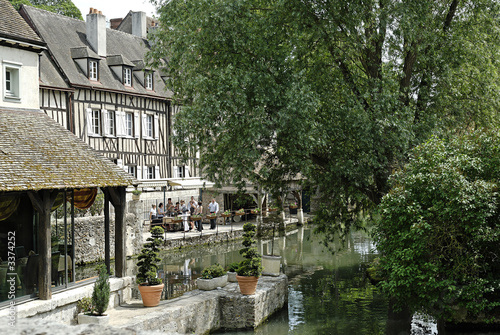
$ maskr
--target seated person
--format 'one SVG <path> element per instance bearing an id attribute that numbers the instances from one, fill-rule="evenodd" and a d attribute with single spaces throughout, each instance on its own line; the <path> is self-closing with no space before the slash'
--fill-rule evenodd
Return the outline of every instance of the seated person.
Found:
<path id="1" fill-rule="evenodd" d="M 163 203 L 161 203 L 158 205 L 157 214 L 157 218 L 160 219 L 164 217 L 165 216 L 165 212 L 163 207 Z"/>

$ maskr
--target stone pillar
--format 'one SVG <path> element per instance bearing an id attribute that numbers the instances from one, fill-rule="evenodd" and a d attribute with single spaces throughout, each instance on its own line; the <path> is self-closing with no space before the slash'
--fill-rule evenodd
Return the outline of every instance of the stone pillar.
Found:
<path id="1" fill-rule="evenodd" d="M 143 241 L 144 226 L 142 217 L 143 213 L 143 200 L 132 200 L 127 203 L 128 212 L 126 218 L 126 256 L 131 256 L 139 254 L 141 250 L 143 245 L 142 241 Z"/>

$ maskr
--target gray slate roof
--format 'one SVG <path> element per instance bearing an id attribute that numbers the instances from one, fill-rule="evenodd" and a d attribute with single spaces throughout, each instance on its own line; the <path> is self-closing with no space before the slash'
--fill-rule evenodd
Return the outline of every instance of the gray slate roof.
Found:
<path id="1" fill-rule="evenodd" d="M 97 153 L 93 149 L 64 128 L 41 111 L 37 110 L 10 109 L 0 106 L 0 191 L 23 191 L 30 190 L 117 186 L 125 186 L 137 183 L 134 178 L 108 159 Z"/>
<path id="2" fill-rule="evenodd" d="M 14 8 L 9 1 L 5 0 L 0 0 L 0 37 L 9 38 L 15 40 L 23 41 L 31 43 L 38 45 L 44 45 L 43 41 L 40 38 Z"/>
<path id="3" fill-rule="evenodd" d="M 36 8 L 23 5 L 21 11 L 27 15 L 35 30 L 47 44 L 49 50 L 62 70 L 65 77 L 69 80 L 70 86 L 84 86 L 93 87 L 96 83 L 91 83 L 85 74 L 76 63 L 72 57 L 72 49 L 86 47 L 91 48 L 86 39 L 86 22 Z M 167 98 L 172 96 L 171 92 L 165 90 L 165 85 L 158 72 L 154 72 L 154 92 L 149 91 L 144 88 L 144 83 L 140 82 L 133 76 L 132 89 L 124 86 L 110 68 L 106 59 L 100 59 L 99 64 L 99 75 L 100 89 L 106 89 L 123 92 L 129 94 L 139 94 L 148 95 L 159 98 Z M 106 28 L 107 55 L 121 55 L 131 62 L 144 59 L 146 53 L 149 49 L 148 40 L 129 34 Z M 45 85 L 59 87 L 59 82 L 44 82 Z M 41 65 L 42 78 L 45 70 Z"/>

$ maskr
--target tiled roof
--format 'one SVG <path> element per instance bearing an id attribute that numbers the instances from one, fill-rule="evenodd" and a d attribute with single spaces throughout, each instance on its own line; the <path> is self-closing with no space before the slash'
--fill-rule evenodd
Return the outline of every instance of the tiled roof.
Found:
<path id="1" fill-rule="evenodd" d="M 9 38 L 14 40 L 18 40 L 22 41 L 29 42 L 40 45 L 44 44 L 40 38 L 14 8 L 9 1 L 5 0 L 0 0 L 0 37 Z"/>
<path id="2" fill-rule="evenodd" d="M 23 6 L 22 10 L 32 23 L 35 29 L 47 44 L 48 49 L 65 76 L 69 81 L 70 86 L 95 86 L 80 68 L 73 58 L 82 56 L 87 48 L 91 49 L 86 38 L 86 22 L 28 6 Z M 167 91 L 164 83 L 158 71 L 154 71 L 154 91 L 149 90 L 144 87 L 144 83 L 139 81 L 136 77 L 132 75 L 132 88 L 125 86 L 116 76 L 111 69 L 106 58 L 102 58 L 99 62 L 99 88 L 123 92 L 127 94 L 138 94 L 152 96 L 158 98 L 168 98 L 172 96 L 172 91 Z M 127 61 L 127 65 L 132 65 L 138 60 L 144 60 L 146 54 L 150 47 L 147 40 L 127 33 L 106 28 L 106 52 L 114 66 L 117 55 L 121 55 Z M 59 87 L 55 84 L 44 83 L 49 86 Z M 41 66 L 42 77 L 45 69 Z"/>
<path id="3" fill-rule="evenodd" d="M 37 110 L 11 109 L 0 107 L 0 191 L 21 191 L 30 190 L 117 186 L 125 186 L 137 183 L 132 177 L 108 159 L 102 156 L 42 112 Z"/>

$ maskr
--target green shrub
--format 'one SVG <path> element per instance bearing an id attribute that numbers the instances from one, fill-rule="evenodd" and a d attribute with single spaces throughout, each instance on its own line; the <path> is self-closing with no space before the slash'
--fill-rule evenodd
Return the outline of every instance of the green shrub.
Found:
<path id="1" fill-rule="evenodd" d="M 78 313 L 91 314 L 93 313 L 92 297 L 84 297 L 77 301 L 77 307 Z"/>
<path id="2" fill-rule="evenodd" d="M 159 246 L 162 244 L 164 231 L 162 227 L 155 226 L 151 230 L 151 237 L 148 237 L 147 242 L 138 257 L 138 266 L 137 283 L 141 285 L 158 285 L 162 283 L 161 278 L 157 278 L 158 263 L 162 260 L 158 257 L 159 251 Z"/>
<path id="3" fill-rule="evenodd" d="M 239 265 L 240 263 L 238 262 L 235 262 L 231 263 L 228 267 L 228 271 L 231 272 L 237 272 L 238 267 L 239 269 Z"/>
<path id="4" fill-rule="evenodd" d="M 218 264 L 214 264 L 204 268 L 201 274 L 201 278 L 204 279 L 211 279 L 224 276 L 226 272 L 222 266 Z"/>
<path id="5" fill-rule="evenodd" d="M 92 302 L 93 312 L 98 315 L 103 315 L 107 308 L 109 303 L 110 291 L 109 276 L 107 272 L 107 268 L 105 264 L 100 264 L 97 268 L 99 275 L 97 280 L 94 285 L 94 288 L 92 296 Z"/>
<path id="6" fill-rule="evenodd" d="M 249 222 L 243 226 L 244 233 L 243 236 L 243 248 L 239 252 L 245 259 L 239 263 L 239 266 L 236 273 L 240 276 L 254 276 L 259 277 L 262 273 L 262 260 L 260 255 L 255 247 L 251 246 L 257 242 L 253 238 L 255 235 L 256 227 L 253 223 Z"/>
<path id="7" fill-rule="evenodd" d="M 413 311 L 419 310 L 431 315 L 437 319 L 464 322 L 463 315 L 473 319 L 477 316 L 491 317 L 500 305 L 500 263 L 498 259 L 498 247 L 500 243 L 499 207 L 500 147 L 500 134 L 496 131 L 477 131 L 446 141 L 434 138 L 414 149 L 407 165 L 391 177 L 392 189 L 383 199 L 379 207 L 380 218 L 374 236 L 380 255 L 380 267 L 383 277 L 380 287 L 400 306 L 407 306 Z M 465 312 L 458 316 L 458 310 Z"/>

